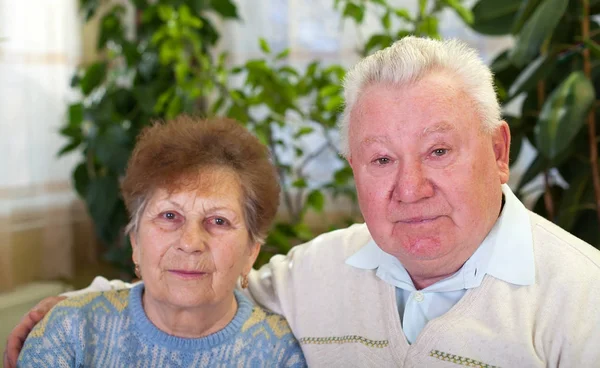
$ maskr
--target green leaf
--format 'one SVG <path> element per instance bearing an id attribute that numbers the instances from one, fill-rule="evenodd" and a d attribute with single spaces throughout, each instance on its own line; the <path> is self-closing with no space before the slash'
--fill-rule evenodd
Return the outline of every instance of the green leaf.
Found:
<path id="1" fill-rule="evenodd" d="M 555 89 L 543 105 L 535 131 L 536 137 L 536 148 L 548 159 L 553 162 L 566 149 L 585 123 L 586 116 L 595 99 L 595 94 L 593 85 L 581 71 L 571 72 L 568 78 Z"/>
<path id="2" fill-rule="evenodd" d="M 334 96 L 326 102 L 325 107 L 326 110 L 331 112 L 335 111 L 339 111 L 343 105 L 343 97 L 338 95 L 339 96 Z"/>
<path id="3" fill-rule="evenodd" d="M 459 0 L 445 0 L 444 2 L 456 12 L 463 21 L 467 24 L 472 24 L 474 21 L 474 16 L 471 10 L 470 10 L 466 8 L 461 4 Z"/>
<path id="4" fill-rule="evenodd" d="M 281 60 L 287 58 L 289 56 L 290 50 L 289 48 L 286 48 L 275 56 L 276 61 L 277 60 Z"/>
<path id="5" fill-rule="evenodd" d="M 364 47 L 364 51 L 363 51 L 365 55 L 369 54 L 371 51 L 383 49 L 391 45 L 395 41 L 390 35 L 376 34 L 372 36 L 367 42 Z"/>
<path id="6" fill-rule="evenodd" d="M 74 150 L 81 144 L 81 140 L 75 140 L 63 146 L 59 151 L 57 155 L 57 156 L 61 156 Z"/>
<path id="7" fill-rule="evenodd" d="M 74 186 L 76 191 L 80 197 L 85 198 L 87 190 L 89 183 L 89 177 L 85 162 L 78 165 L 74 170 L 72 174 L 72 178 Z"/>
<path id="8" fill-rule="evenodd" d="M 121 16 L 125 11 L 124 6 L 117 5 L 107 14 L 103 16 L 100 22 L 100 30 L 97 43 L 97 49 L 102 49 L 106 46 L 107 42 L 111 40 L 119 44 L 124 40 L 124 31 L 123 27 L 121 23 Z"/>
<path id="9" fill-rule="evenodd" d="M 299 178 L 292 183 L 292 187 L 299 188 L 306 188 L 307 186 L 306 180 L 303 178 Z"/>
<path id="10" fill-rule="evenodd" d="M 82 91 L 84 95 L 88 95 L 103 82 L 106 76 L 107 68 L 107 62 L 96 62 L 87 68 L 83 77 L 80 82 L 80 86 Z"/>
<path id="11" fill-rule="evenodd" d="M 548 162 L 542 155 L 538 154 L 534 160 L 532 161 L 527 169 L 521 177 L 516 191 L 520 192 L 522 188 L 534 179 L 541 173 L 548 168 Z"/>
<path id="12" fill-rule="evenodd" d="M 542 0 L 523 0 L 521 5 L 516 15 L 510 32 L 514 35 L 518 34 L 522 29 L 525 23 L 530 17 Z"/>
<path id="13" fill-rule="evenodd" d="M 70 105 L 68 114 L 69 118 L 68 123 L 69 125 L 74 127 L 78 126 L 83 122 L 84 112 L 84 108 L 82 103 L 76 103 Z"/>
<path id="14" fill-rule="evenodd" d="M 389 30 L 391 28 L 391 24 L 390 13 L 388 10 L 381 19 L 382 26 L 383 26 L 385 30 Z"/>
<path id="15" fill-rule="evenodd" d="M 412 18 L 408 10 L 404 9 L 395 9 L 394 12 L 396 15 L 397 16 L 403 19 L 408 21 L 412 21 Z"/>
<path id="16" fill-rule="evenodd" d="M 521 134 L 517 136 L 511 137 L 511 142 L 510 155 L 509 164 L 511 165 L 515 163 L 518 159 L 520 154 L 524 138 Z"/>
<path id="17" fill-rule="evenodd" d="M 81 11 L 85 16 L 85 18 L 86 22 L 90 20 L 96 13 L 97 9 L 100 4 L 100 1 L 96 0 L 80 0 L 79 3 L 79 7 Z"/>
<path id="18" fill-rule="evenodd" d="M 342 87 L 338 85 L 327 85 L 319 90 L 319 97 L 322 98 L 333 96 L 339 94 L 341 91 Z"/>
<path id="19" fill-rule="evenodd" d="M 500 1 L 496 0 L 481 0 L 473 7 L 472 11 L 474 18 L 474 22 L 470 25 L 473 30 L 486 35 L 505 35 L 510 33 L 510 31 L 513 19 L 520 7 L 522 0 L 504 0 Z"/>
<path id="20" fill-rule="evenodd" d="M 558 213 L 558 219 L 557 223 L 559 226 L 567 231 L 571 231 L 573 226 L 577 219 L 578 212 L 582 211 L 580 205 L 581 205 L 585 196 L 588 185 L 591 180 L 591 175 L 590 171 L 583 171 L 579 176 L 569 183 L 569 187 L 565 192 L 560 202 L 560 205 Z"/>
<path id="21" fill-rule="evenodd" d="M 322 212 L 324 205 L 325 199 L 323 193 L 319 190 L 312 190 L 307 197 L 306 203 L 308 207 L 311 207 L 318 212 Z"/>
<path id="22" fill-rule="evenodd" d="M 438 30 L 438 24 L 439 22 L 437 18 L 433 16 L 426 16 L 417 26 L 414 32 L 418 35 L 427 36 L 434 38 L 440 38 Z"/>
<path id="23" fill-rule="evenodd" d="M 537 84 L 541 80 L 545 79 L 548 74 L 554 69 L 555 63 L 555 55 L 543 55 L 540 56 L 526 67 L 519 75 L 509 89 L 509 96 L 513 97 L 523 92 L 532 90 Z"/>
<path id="24" fill-rule="evenodd" d="M 210 7 L 224 18 L 228 18 L 239 19 L 236 5 L 230 0 L 210 0 Z"/>
<path id="25" fill-rule="evenodd" d="M 124 173 L 131 151 L 131 138 L 119 123 L 109 127 L 105 133 L 98 136 L 93 145 L 96 156 L 99 162 L 107 167 L 113 172 L 119 174 Z"/>
<path id="26" fill-rule="evenodd" d="M 344 10 L 343 15 L 345 17 L 349 17 L 354 19 L 357 24 L 361 24 L 364 18 L 365 9 L 364 6 L 359 6 L 351 2 L 348 2 Z"/>
<path id="27" fill-rule="evenodd" d="M 310 229 L 307 224 L 303 223 L 299 223 L 293 226 L 293 228 L 297 238 L 302 241 L 306 241 L 311 240 L 314 236 L 313 232 Z"/>
<path id="28" fill-rule="evenodd" d="M 534 13 L 524 26 L 521 32 L 518 36 L 514 47 L 510 53 L 510 58 L 515 65 L 519 67 L 523 66 L 540 53 L 540 49 L 544 41 L 551 36 L 556 27 L 559 23 L 567 8 L 568 0 L 544 0 L 536 9 Z"/>
<path id="29" fill-rule="evenodd" d="M 419 0 L 419 11 L 420 17 L 424 17 L 426 13 L 428 0 Z"/>
<path id="30" fill-rule="evenodd" d="M 85 198 L 88 209 L 93 220 L 97 231 L 104 241 L 107 239 L 106 234 L 104 230 L 109 226 L 111 216 L 119 201 L 119 195 L 118 178 L 111 176 L 102 177 L 93 179 L 88 184 Z"/>
<path id="31" fill-rule="evenodd" d="M 302 127 L 294 134 L 294 138 L 296 139 L 302 136 L 309 134 L 310 134 L 315 130 L 311 127 Z"/>
<path id="32" fill-rule="evenodd" d="M 182 97 L 176 94 L 175 94 L 171 100 L 170 101 L 165 112 L 165 116 L 168 120 L 169 119 L 173 118 L 181 113 L 183 108 L 183 102 Z"/>
<path id="33" fill-rule="evenodd" d="M 335 183 L 339 186 L 345 185 L 349 182 L 348 181 L 352 179 L 353 175 L 353 171 L 352 170 L 349 166 L 346 166 L 341 169 L 337 170 L 334 174 L 334 179 Z"/>
<path id="34" fill-rule="evenodd" d="M 600 58 L 600 45 L 597 44 L 597 43 L 590 39 L 588 39 L 584 41 L 585 45 L 589 48 L 592 55 L 597 58 Z"/>
<path id="35" fill-rule="evenodd" d="M 265 53 L 268 54 L 272 51 L 271 50 L 268 43 L 263 37 L 259 38 L 260 49 Z"/>

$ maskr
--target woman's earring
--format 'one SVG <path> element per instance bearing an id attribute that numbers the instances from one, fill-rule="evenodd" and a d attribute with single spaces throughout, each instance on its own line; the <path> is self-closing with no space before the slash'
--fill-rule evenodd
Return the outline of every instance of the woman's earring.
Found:
<path id="1" fill-rule="evenodd" d="M 139 264 L 135 263 L 134 271 L 137 278 L 141 280 L 142 279 L 140 269 Z"/>
<path id="2" fill-rule="evenodd" d="M 244 289 L 248 288 L 249 281 L 248 279 L 248 275 L 244 275 L 242 276 L 241 285 L 242 289 Z"/>

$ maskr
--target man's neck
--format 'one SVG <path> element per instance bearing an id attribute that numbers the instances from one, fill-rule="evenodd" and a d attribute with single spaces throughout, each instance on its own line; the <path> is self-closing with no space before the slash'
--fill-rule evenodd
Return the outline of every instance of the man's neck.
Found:
<path id="1" fill-rule="evenodd" d="M 193 308 L 182 308 L 153 298 L 145 292 L 142 298 L 143 307 L 146 314 L 152 323 L 162 331 L 174 336 L 186 338 L 197 338 L 204 337 L 219 331 L 226 327 L 233 319 L 238 307 L 237 302 L 234 295 L 229 299 L 217 305 L 213 305 Z"/>
<path id="2" fill-rule="evenodd" d="M 411 270 L 407 268 L 407 272 L 408 272 L 413 282 L 413 284 L 417 290 L 421 290 L 426 288 L 438 282 L 451 276 L 460 270 L 466 260 L 456 266 L 444 267 L 443 269 L 435 268 L 439 271 L 432 275 L 428 272 L 432 268 L 425 266 L 423 267 L 425 270 L 421 270 L 421 267 Z M 427 272 L 421 272 L 423 271 L 427 271 Z"/>

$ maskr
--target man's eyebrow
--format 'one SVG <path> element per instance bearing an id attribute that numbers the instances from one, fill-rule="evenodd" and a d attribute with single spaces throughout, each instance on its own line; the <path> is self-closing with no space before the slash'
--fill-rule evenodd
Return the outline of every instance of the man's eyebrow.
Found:
<path id="1" fill-rule="evenodd" d="M 421 139 L 429 135 L 439 133 L 444 133 L 455 130 L 455 126 L 454 125 L 444 121 L 431 126 L 426 127 L 420 135 Z"/>
<path id="2" fill-rule="evenodd" d="M 361 145 L 362 146 L 368 146 L 375 143 L 388 143 L 389 141 L 389 139 L 387 137 L 383 136 L 369 136 L 362 140 Z"/>

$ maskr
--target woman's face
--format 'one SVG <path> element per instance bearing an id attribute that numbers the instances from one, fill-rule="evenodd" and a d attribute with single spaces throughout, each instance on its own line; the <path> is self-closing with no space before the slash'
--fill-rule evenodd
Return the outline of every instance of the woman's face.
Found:
<path id="1" fill-rule="evenodd" d="M 150 199 L 140 219 L 137 234 L 131 234 L 134 262 L 139 265 L 147 296 L 157 301 L 167 303 L 175 307 L 186 308 L 213 306 L 231 301 L 238 276 L 249 273 L 259 251 L 259 244 L 251 244 L 244 217 L 242 188 L 237 174 L 228 169 L 217 168 L 203 171 L 195 181 L 186 186 L 181 190 L 170 194 L 165 190 L 157 190 Z"/>

